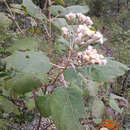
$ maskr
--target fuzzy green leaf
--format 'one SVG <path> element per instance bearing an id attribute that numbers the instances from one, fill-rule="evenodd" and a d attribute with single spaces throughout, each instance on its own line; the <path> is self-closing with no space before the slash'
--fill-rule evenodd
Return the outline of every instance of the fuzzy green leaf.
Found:
<path id="1" fill-rule="evenodd" d="M 84 14 L 88 13 L 89 9 L 90 8 L 86 5 L 87 6 L 74 5 L 72 6 L 70 6 L 64 9 L 66 10 L 61 14 L 65 15 L 71 12 L 72 13 L 80 13 Z"/>
<path id="2" fill-rule="evenodd" d="M 54 124 L 55 123 L 58 130 L 73 130 L 71 129 L 78 130 L 84 130 L 84 128 L 80 125 L 79 120 L 79 119 L 84 116 L 84 107 L 82 99 L 81 94 L 78 90 L 73 87 L 68 88 L 60 87 L 61 88 L 57 88 L 53 93 L 50 102 L 51 102 L 50 105 L 52 119 L 54 120 Z"/>
<path id="3" fill-rule="evenodd" d="M 23 0 L 23 4 L 26 8 L 28 12 L 31 16 L 41 20 L 43 20 L 43 15 L 40 8 L 33 3 L 32 0 Z M 45 16 L 44 15 L 44 17 L 45 17 Z"/>
<path id="4" fill-rule="evenodd" d="M 52 15 L 57 16 L 57 15 L 64 16 L 68 14 L 69 13 L 80 13 L 85 14 L 89 12 L 89 7 L 87 5 L 85 6 L 76 5 L 70 6 L 66 8 L 64 8 L 61 6 L 57 5 L 53 5 L 50 9 L 50 10 L 52 14 Z"/>
<path id="5" fill-rule="evenodd" d="M 10 88 L 14 91 L 19 94 L 24 94 L 31 91 L 35 89 L 41 85 L 41 81 L 34 76 L 35 75 L 29 74 L 19 74 L 17 75 L 11 79 L 7 81 L 6 82 L 6 89 L 9 89 Z"/>
<path id="6" fill-rule="evenodd" d="M 63 0 L 55 0 L 57 3 L 63 6 L 65 6 L 65 4 Z"/>
<path id="7" fill-rule="evenodd" d="M 5 13 L 0 12 L 0 27 L 4 27 L 5 29 L 9 27 L 12 23 L 12 20 L 8 18 L 5 14 Z"/>
<path id="8" fill-rule="evenodd" d="M 53 16 L 61 15 L 62 12 L 64 12 L 65 8 L 59 5 L 53 5 L 50 7 L 50 11 Z"/>
<path id="9" fill-rule="evenodd" d="M 0 110 L 5 112 L 6 113 L 12 113 L 12 112 L 18 115 L 20 114 L 18 109 L 16 105 L 15 105 L 10 101 L 9 100 L 2 96 L 0 96 Z"/>
<path id="10" fill-rule="evenodd" d="M 45 96 L 41 96 L 37 97 L 36 104 L 38 109 L 40 113 L 43 117 L 47 117 L 50 116 L 51 112 L 50 111 L 50 97 L 52 97 L 47 95 Z"/>
<path id="11" fill-rule="evenodd" d="M 35 73 L 39 74 L 41 73 L 43 74 L 48 72 L 51 67 L 49 59 L 47 56 L 45 56 L 43 52 L 32 52 L 34 51 L 21 52 L 15 51 L 17 52 L 13 53 L 14 54 L 4 59 L 4 62 L 5 60 L 7 64 L 7 68 L 13 68 L 18 71 L 23 72 Z"/>
<path id="12" fill-rule="evenodd" d="M 19 39 L 21 40 L 16 40 L 7 50 L 11 52 L 17 51 L 22 50 L 20 51 L 34 50 L 35 50 L 35 49 L 37 45 L 37 41 L 32 38 L 33 37 L 27 37 L 29 38 Z"/>
<path id="13" fill-rule="evenodd" d="M 26 101 L 26 105 L 28 109 L 29 110 L 33 110 L 35 107 L 35 102 L 33 98 L 31 99 L 27 99 Z"/>
<path id="14" fill-rule="evenodd" d="M 98 118 L 102 118 L 103 115 L 105 110 L 105 107 L 102 101 L 97 98 L 96 97 L 92 105 L 92 116 L 98 119 Z"/>
<path id="15" fill-rule="evenodd" d="M 119 76 L 123 75 L 127 70 L 128 72 L 128 70 L 127 66 L 119 62 L 112 60 L 108 60 L 108 63 L 105 65 L 89 65 L 85 67 L 86 66 L 82 67 L 76 67 L 75 72 L 73 68 L 71 68 L 64 72 L 64 74 L 67 80 L 68 79 L 70 81 L 72 81 L 74 75 L 76 74 L 77 76 L 74 77 L 77 77 L 75 80 L 77 80 L 78 77 L 79 73 L 80 73 L 87 79 L 95 81 L 100 82 L 108 81 L 114 79 Z M 71 72 L 72 73 L 71 76 L 67 77 L 66 74 L 66 73 L 70 72 L 69 73 Z"/>
<path id="16" fill-rule="evenodd" d="M 53 27 L 56 29 L 58 29 L 58 31 L 61 31 L 61 28 L 64 27 L 68 27 L 68 25 L 65 19 L 63 18 L 56 18 L 52 23 Z"/>
<path id="17" fill-rule="evenodd" d="M 116 111 L 120 113 L 124 112 L 123 111 L 123 109 L 119 107 L 118 102 L 117 104 L 116 99 L 121 100 L 123 100 L 125 103 L 127 107 L 128 103 L 126 99 L 122 97 L 112 94 L 110 96 L 109 103 L 110 107 L 114 109 Z"/>

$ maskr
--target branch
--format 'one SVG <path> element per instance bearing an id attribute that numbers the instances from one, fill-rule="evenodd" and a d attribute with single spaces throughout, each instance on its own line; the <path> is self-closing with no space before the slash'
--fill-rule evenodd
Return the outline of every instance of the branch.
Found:
<path id="1" fill-rule="evenodd" d="M 22 30 L 21 29 L 19 25 L 15 19 L 15 18 L 6 0 L 2 0 L 3 4 L 4 3 L 8 10 L 10 14 L 12 20 L 13 20 L 16 25 L 18 29 L 25 38 L 26 36 Z"/>
<path id="2" fill-rule="evenodd" d="M 70 64 L 70 59 L 72 58 L 73 54 L 72 49 L 71 51 L 70 49 L 69 54 L 68 60 L 66 66 L 60 71 L 62 72 L 59 72 L 55 79 L 52 81 L 50 85 L 54 85 L 56 81 L 57 81 L 61 74 L 63 74 L 66 69 L 67 69 Z"/>

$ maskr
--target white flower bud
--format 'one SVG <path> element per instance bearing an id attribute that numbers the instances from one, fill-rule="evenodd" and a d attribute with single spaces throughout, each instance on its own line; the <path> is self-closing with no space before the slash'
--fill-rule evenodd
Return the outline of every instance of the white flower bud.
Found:
<path id="1" fill-rule="evenodd" d="M 93 48 L 93 47 L 89 45 L 88 48 L 88 50 L 92 50 Z"/>
<path id="2" fill-rule="evenodd" d="M 90 17 L 87 16 L 86 19 L 86 24 L 89 25 L 93 25 L 93 22 Z"/>
<path id="3" fill-rule="evenodd" d="M 88 62 L 90 58 L 89 57 L 88 55 L 84 55 L 83 58 L 84 61 L 87 62 Z"/>
<path id="4" fill-rule="evenodd" d="M 94 54 L 90 54 L 89 56 L 91 59 L 95 59 L 95 55 Z"/>
<path id="5" fill-rule="evenodd" d="M 93 53 L 96 54 L 97 54 L 97 50 L 95 49 L 93 49 Z"/>
<path id="6" fill-rule="evenodd" d="M 77 33 L 79 33 L 83 32 L 84 28 L 84 25 L 79 25 L 77 31 Z"/>
<path id="7" fill-rule="evenodd" d="M 85 51 L 86 55 L 90 55 L 91 54 L 91 50 L 87 50 Z"/>
<path id="8" fill-rule="evenodd" d="M 67 36 L 69 33 L 67 28 L 66 27 L 62 27 L 61 30 L 62 30 L 62 34 L 65 36 Z"/>
<path id="9" fill-rule="evenodd" d="M 96 62 L 93 58 L 90 62 L 91 64 L 95 64 Z"/>
<path id="10" fill-rule="evenodd" d="M 95 33 L 95 31 L 90 30 L 88 27 L 86 29 L 85 27 L 84 34 L 90 37 L 92 37 Z"/>
<path id="11" fill-rule="evenodd" d="M 78 58 L 80 59 L 82 55 L 82 52 L 78 52 L 77 57 Z"/>
<path id="12" fill-rule="evenodd" d="M 96 59 L 100 59 L 99 54 L 94 53 L 94 55 Z"/>
<path id="13" fill-rule="evenodd" d="M 72 13 L 70 13 L 65 16 L 68 20 L 73 21 L 75 20 L 76 16 L 76 14 Z"/>
<path id="14" fill-rule="evenodd" d="M 96 32 L 93 36 L 92 38 L 95 39 L 97 39 L 97 42 L 100 42 L 98 43 L 103 44 L 103 36 L 100 32 Z"/>
<path id="15" fill-rule="evenodd" d="M 104 56 L 100 54 L 99 57 L 99 58 L 103 59 L 104 57 Z"/>
<path id="16" fill-rule="evenodd" d="M 77 16 L 79 20 L 79 22 L 84 23 L 86 20 L 86 16 L 80 13 L 77 13 Z"/>
<path id="17" fill-rule="evenodd" d="M 101 61 L 103 65 L 106 65 L 107 63 L 107 59 L 106 61 L 105 59 Z"/>

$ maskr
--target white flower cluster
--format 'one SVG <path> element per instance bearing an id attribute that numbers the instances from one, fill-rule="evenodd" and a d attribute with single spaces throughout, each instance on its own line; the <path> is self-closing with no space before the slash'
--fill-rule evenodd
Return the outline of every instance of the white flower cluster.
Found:
<path id="1" fill-rule="evenodd" d="M 88 43 L 89 44 L 93 42 L 100 42 L 98 43 L 103 44 L 103 36 L 100 32 L 96 32 L 92 30 L 85 24 L 81 25 L 79 25 L 77 29 L 77 33 L 76 31 L 77 36 L 75 40 L 76 43 L 82 43 L 80 44 Z M 87 42 L 83 42 L 87 39 L 85 38 L 88 37 L 88 41 Z"/>
<path id="2" fill-rule="evenodd" d="M 68 20 L 73 22 L 75 20 L 76 16 L 76 14 L 72 13 L 70 13 L 66 15 L 66 17 Z"/>
<path id="3" fill-rule="evenodd" d="M 80 13 L 77 13 L 77 15 L 78 19 L 81 24 L 86 24 L 91 26 L 92 24 L 93 26 L 93 22 L 90 17 L 84 15 Z"/>
<path id="4" fill-rule="evenodd" d="M 96 49 L 92 49 L 94 48 L 92 46 L 88 46 L 88 47 L 85 51 L 81 52 L 78 52 L 76 59 L 79 66 L 80 65 L 89 64 L 93 64 L 106 65 L 107 64 L 107 60 L 105 60 L 103 55 L 99 54 L 98 54 Z"/>
<path id="5" fill-rule="evenodd" d="M 84 44 L 88 45 L 94 42 L 100 42 L 98 43 L 103 44 L 103 36 L 100 32 L 96 31 L 93 31 L 92 28 L 93 22 L 90 17 L 84 15 L 80 13 L 74 14 L 75 13 L 70 13 L 66 15 L 66 18 L 74 24 L 74 22 L 78 21 L 78 26 L 74 26 L 73 27 L 74 30 L 72 31 L 71 31 L 67 28 L 66 27 L 62 27 L 62 33 L 63 37 L 69 40 L 69 38 L 74 38 L 70 41 L 74 41 L 73 45 L 74 44 Z M 103 65 L 107 64 L 107 60 L 105 60 L 103 55 L 97 53 L 97 50 L 92 47 L 93 46 L 88 46 L 88 47 L 85 51 L 81 52 L 78 53 L 75 61 L 76 61 L 75 65 L 76 64 L 81 66 L 85 64 L 96 64 Z M 75 29 L 74 27 L 75 27 L 77 28 Z"/>
<path id="6" fill-rule="evenodd" d="M 78 20 L 78 22 L 81 24 L 87 24 L 89 26 L 93 25 L 93 22 L 90 17 L 86 16 L 81 13 L 76 13 L 78 14 L 72 13 L 70 13 L 66 15 L 66 17 L 69 21 L 74 22 L 77 16 Z"/>
<path id="7" fill-rule="evenodd" d="M 74 14 L 75 13 L 70 13 L 66 15 L 66 18 L 71 21 L 74 21 L 76 18 L 77 17 L 79 22 L 78 22 L 79 24 L 76 31 L 74 31 L 75 35 L 74 33 L 75 37 L 75 43 L 85 44 L 89 43 L 87 44 L 90 44 L 94 42 L 100 42 L 98 43 L 103 44 L 103 35 L 99 32 L 98 32 L 91 30 L 91 26 L 93 25 L 93 22 L 90 17 L 84 15 L 80 13 Z M 69 31 L 66 27 L 62 27 L 62 34 L 65 38 L 70 36 L 71 33 Z"/>

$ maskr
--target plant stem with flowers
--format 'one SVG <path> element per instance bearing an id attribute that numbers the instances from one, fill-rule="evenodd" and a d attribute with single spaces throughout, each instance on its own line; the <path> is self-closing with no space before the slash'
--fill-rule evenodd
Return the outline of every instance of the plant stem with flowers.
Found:
<path id="1" fill-rule="evenodd" d="M 94 43 L 94 42 L 98 43 L 103 44 L 103 35 L 99 32 L 91 30 L 91 28 L 93 24 L 93 22 L 90 17 L 84 15 L 80 13 L 74 14 L 76 13 L 70 13 L 66 15 L 66 19 L 72 23 L 72 29 L 68 29 L 67 27 L 62 27 L 62 35 L 69 43 L 69 53 L 66 65 L 64 67 L 58 74 L 54 80 L 53 80 L 51 84 L 53 85 L 57 81 L 60 76 L 70 65 L 70 64 L 73 65 L 82 66 L 88 64 L 95 64 L 104 65 L 108 62 L 107 61 L 102 54 L 98 54 L 97 50 L 93 48 L 93 47 L 89 45 Z M 87 47 L 87 49 L 81 52 L 77 52 L 77 51 L 75 48 L 75 46 L 79 46 L 80 44 L 81 48 L 83 46 Z M 78 24 L 76 30 L 75 29 L 75 23 L 77 23 Z M 76 55 L 76 57 L 73 61 L 73 56 Z M 80 49 L 79 47 L 78 51 Z"/>

